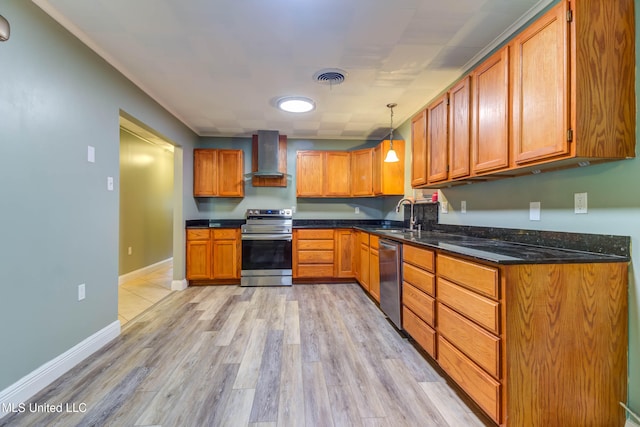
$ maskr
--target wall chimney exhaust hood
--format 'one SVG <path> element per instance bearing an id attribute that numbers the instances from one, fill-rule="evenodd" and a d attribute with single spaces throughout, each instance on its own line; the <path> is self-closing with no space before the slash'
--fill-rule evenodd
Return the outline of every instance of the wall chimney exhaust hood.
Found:
<path id="1" fill-rule="evenodd" d="M 253 177 L 277 178 L 284 177 L 283 173 L 279 171 L 279 132 L 270 130 L 258 130 L 258 151 L 257 155 L 258 161 L 258 170 L 252 173 Z"/>

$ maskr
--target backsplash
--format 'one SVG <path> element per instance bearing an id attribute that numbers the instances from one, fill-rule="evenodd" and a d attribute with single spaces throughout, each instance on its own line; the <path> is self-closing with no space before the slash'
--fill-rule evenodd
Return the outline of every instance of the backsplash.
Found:
<path id="1" fill-rule="evenodd" d="M 418 203 L 414 204 L 414 217 L 416 221 L 416 225 L 421 225 L 421 229 L 425 231 L 431 230 L 434 226 L 438 224 L 439 203 L 426 202 L 424 203 Z M 406 204 L 404 206 L 404 227 L 409 229 L 410 223 L 410 218 L 411 206 Z"/>

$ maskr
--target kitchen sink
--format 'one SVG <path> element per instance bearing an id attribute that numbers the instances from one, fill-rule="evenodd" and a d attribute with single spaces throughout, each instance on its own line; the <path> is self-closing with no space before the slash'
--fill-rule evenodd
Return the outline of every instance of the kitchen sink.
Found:
<path id="1" fill-rule="evenodd" d="M 372 231 L 386 233 L 399 234 L 412 232 L 412 231 L 408 229 L 390 228 L 378 228 L 380 229 L 375 229 Z"/>

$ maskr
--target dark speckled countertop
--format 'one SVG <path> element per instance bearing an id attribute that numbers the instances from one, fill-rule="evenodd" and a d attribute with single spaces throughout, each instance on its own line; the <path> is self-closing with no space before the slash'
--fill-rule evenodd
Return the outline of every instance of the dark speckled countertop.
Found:
<path id="1" fill-rule="evenodd" d="M 355 228 L 376 234 L 380 237 L 417 245 L 479 260 L 499 264 L 524 264 L 630 262 L 630 238 L 626 236 L 618 236 L 495 228 L 433 224 L 429 224 L 428 231 L 410 232 L 402 228 L 403 222 L 384 220 L 294 220 L 294 228 Z M 222 219 L 186 220 L 186 228 L 238 228 L 245 223 L 245 219 Z"/>
<path id="2" fill-rule="evenodd" d="M 458 255 L 499 264 L 540 264 L 559 263 L 630 262 L 629 256 L 609 254 L 520 243 L 496 239 L 482 238 L 436 231 L 411 232 L 404 229 L 360 227 L 355 227 L 383 238 L 444 251 Z"/>

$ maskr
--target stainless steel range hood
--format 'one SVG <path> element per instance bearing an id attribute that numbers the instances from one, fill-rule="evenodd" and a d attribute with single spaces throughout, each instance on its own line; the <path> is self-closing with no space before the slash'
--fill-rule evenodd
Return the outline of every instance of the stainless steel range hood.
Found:
<path id="1" fill-rule="evenodd" d="M 260 130 L 257 132 L 258 136 L 258 155 L 257 153 L 258 170 L 252 173 L 252 176 L 257 177 L 282 177 L 285 175 L 278 170 L 279 158 L 279 132 L 270 130 Z"/>

